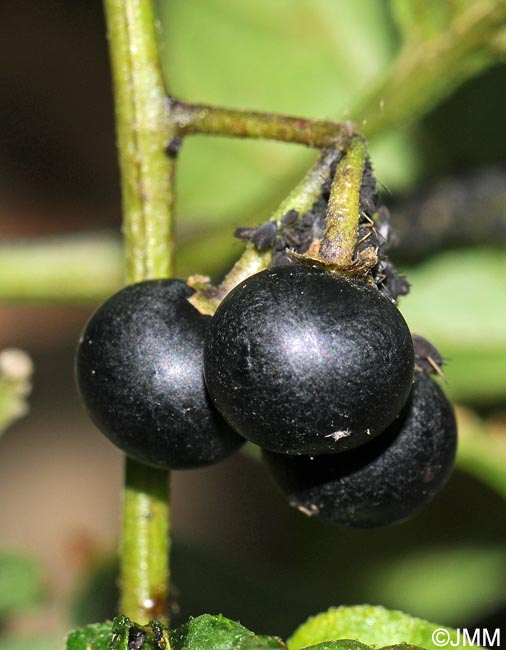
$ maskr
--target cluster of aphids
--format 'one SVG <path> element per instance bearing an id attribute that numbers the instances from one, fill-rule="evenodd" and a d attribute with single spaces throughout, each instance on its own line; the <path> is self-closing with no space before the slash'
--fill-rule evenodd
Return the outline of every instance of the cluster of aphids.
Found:
<path id="1" fill-rule="evenodd" d="M 404 276 L 398 274 L 387 253 L 391 245 L 396 243 L 395 235 L 391 232 L 389 211 L 386 206 L 380 204 L 380 198 L 371 164 L 368 158 L 364 170 L 360 193 L 360 211 L 355 256 L 370 248 L 378 258 L 377 265 L 370 270 L 369 274 L 383 294 L 396 303 L 399 296 L 407 295 L 409 291 L 409 284 Z M 250 240 L 257 250 L 264 251 L 271 248 L 273 252 L 271 267 L 288 264 L 295 260 L 291 253 L 303 254 L 307 252 L 311 245 L 322 238 L 326 224 L 326 212 L 331 189 L 331 179 L 323 184 L 320 196 L 306 213 L 300 214 L 294 209 L 289 210 L 278 222 L 270 220 L 255 228 L 238 228 L 235 232 L 236 237 L 246 240 Z M 338 161 L 337 159 L 331 168 L 331 178 L 333 178 Z"/>
<path id="2" fill-rule="evenodd" d="M 408 293 L 409 285 L 386 256 L 391 237 L 387 208 L 380 206 L 376 184 L 368 162 L 363 177 L 360 196 L 360 213 L 355 256 L 371 246 L 377 262 L 364 278 L 327 271 L 300 257 L 324 236 L 330 182 L 323 185 L 320 197 L 304 215 L 290 209 L 278 223 L 270 221 L 255 229 L 239 229 L 238 236 L 250 240 L 259 251 L 272 250 L 271 267 L 244 280 L 227 294 L 212 317 L 201 314 L 188 300 L 195 291 L 184 282 L 172 279 L 147 281 L 126 287 L 103 304 L 86 325 L 77 353 L 77 381 L 85 406 L 99 429 L 130 457 L 157 468 L 186 469 L 217 463 L 237 449 L 246 440 L 261 447 L 267 467 L 292 504 L 305 514 L 341 525 L 366 527 L 390 524 L 410 516 L 434 496 L 447 479 L 455 458 L 456 430 L 453 408 L 431 375 L 441 373 L 442 356 L 427 340 L 412 334 L 396 306 L 398 296 Z"/>

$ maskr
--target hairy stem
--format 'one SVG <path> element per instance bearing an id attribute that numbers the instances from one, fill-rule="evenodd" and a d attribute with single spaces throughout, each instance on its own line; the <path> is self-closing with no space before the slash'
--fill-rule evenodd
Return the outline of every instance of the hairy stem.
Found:
<path id="1" fill-rule="evenodd" d="M 349 269 L 352 264 L 353 256 L 356 245 L 356 237 L 359 220 L 360 202 L 360 192 L 364 168 L 367 156 L 367 149 L 366 142 L 360 137 L 355 137 L 349 147 L 345 155 L 338 164 L 332 186 L 327 209 L 326 220 L 326 228 L 319 249 L 319 259 L 339 269 Z"/>
<path id="2" fill-rule="evenodd" d="M 121 174 L 127 283 L 169 275 L 171 270 L 172 236 L 171 210 L 173 201 L 172 178 L 175 164 L 165 154 L 163 145 L 175 135 L 167 114 L 166 87 L 163 79 L 155 30 L 155 17 L 151 0 L 104 0 L 109 38 L 115 97 L 117 138 Z"/>
<path id="3" fill-rule="evenodd" d="M 104 0 L 114 84 L 117 132 L 122 188 L 127 283 L 166 276 L 171 273 L 172 248 L 173 162 L 165 155 L 164 146 L 175 134 L 167 116 L 167 89 L 163 79 L 155 28 L 155 16 L 151 0 Z M 144 624 L 155 618 L 167 623 L 168 615 L 170 516 L 167 472 L 152 469 L 127 458 L 126 464 L 122 539 L 120 557 L 121 582 L 120 586 L 121 612 L 138 623 Z"/>
<path id="4" fill-rule="evenodd" d="M 271 139 L 281 141 L 302 144 L 315 148 L 323 148 L 334 147 L 343 139 L 349 138 L 353 131 L 353 125 L 348 122 L 339 122 L 323 120 L 313 120 L 270 113 L 237 110 L 205 105 L 185 103 L 170 98 L 169 103 L 172 109 L 171 116 L 171 121 L 176 128 L 178 137 L 194 134 L 222 135 L 235 137 Z"/>

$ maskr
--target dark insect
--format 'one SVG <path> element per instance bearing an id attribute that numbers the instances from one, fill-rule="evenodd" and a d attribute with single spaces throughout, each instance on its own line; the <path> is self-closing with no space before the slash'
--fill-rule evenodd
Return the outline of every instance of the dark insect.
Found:
<path id="1" fill-rule="evenodd" d="M 165 151 L 167 155 L 170 159 L 176 159 L 181 149 L 182 145 L 182 138 L 174 137 L 169 143 L 166 148 Z"/>
<path id="2" fill-rule="evenodd" d="M 141 650 L 142 647 L 146 639 L 146 633 L 141 629 L 136 627 L 132 627 L 129 631 L 128 646 L 127 645 L 128 650 Z"/>
<path id="3" fill-rule="evenodd" d="M 253 236 L 255 233 L 257 229 L 256 228 L 246 227 L 238 227 L 234 232 L 234 236 L 237 238 L 241 239 L 250 240 Z"/>
<path id="4" fill-rule="evenodd" d="M 287 211 L 283 217 L 281 219 L 281 224 L 286 225 L 290 225 L 294 223 L 297 219 L 299 215 L 298 211 L 294 209 L 290 209 L 292 210 Z"/>
<path id="5" fill-rule="evenodd" d="M 262 251 L 272 247 L 275 242 L 277 231 L 277 225 L 275 221 L 270 220 L 257 228 L 251 238 L 253 244 L 257 250 Z"/>
<path id="6" fill-rule="evenodd" d="M 444 374 L 442 368 L 444 361 L 442 356 L 434 345 L 422 336 L 416 334 L 412 334 L 413 343 L 415 355 L 415 364 L 416 368 L 425 374 L 436 374 L 444 378 Z"/>

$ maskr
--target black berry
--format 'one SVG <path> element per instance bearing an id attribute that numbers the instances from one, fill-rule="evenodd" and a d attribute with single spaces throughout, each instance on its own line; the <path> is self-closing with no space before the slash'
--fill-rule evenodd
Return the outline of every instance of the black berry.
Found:
<path id="1" fill-rule="evenodd" d="M 288 497 L 290 504 L 305 513 L 319 519 L 341 525 L 363 528 L 392 524 L 411 516 L 432 498 L 446 482 L 454 462 L 456 447 L 456 425 L 452 407 L 438 385 L 430 377 L 418 372 L 410 397 L 400 416 L 376 439 L 357 449 L 337 454 L 312 458 L 264 452 L 263 457 L 275 480 Z"/>
<path id="2" fill-rule="evenodd" d="M 217 408 L 233 428 L 249 440 L 269 450 L 293 454 L 316 454 L 337 452 L 364 444 L 385 429 L 399 413 L 412 387 L 414 360 L 413 346 L 408 328 L 398 309 L 374 287 L 366 282 L 328 273 L 322 270 L 296 264 L 267 270 L 252 276 L 233 290 L 221 304 L 212 320 L 205 346 L 205 374 L 207 386 Z"/>
<path id="3" fill-rule="evenodd" d="M 98 309 L 86 326 L 77 351 L 76 371 L 79 390 L 87 411 L 99 429 L 117 446 L 134 459 L 160 468 L 187 469 L 218 462 L 238 448 L 243 440 L 229 428 L 212 406 L 203 381 L 203 340 L 211 318 L 200 314 L 186 299 L 194 292 L 184 283 L 177 280 L 154 280 L 131 285 L 114 295 Z"/>

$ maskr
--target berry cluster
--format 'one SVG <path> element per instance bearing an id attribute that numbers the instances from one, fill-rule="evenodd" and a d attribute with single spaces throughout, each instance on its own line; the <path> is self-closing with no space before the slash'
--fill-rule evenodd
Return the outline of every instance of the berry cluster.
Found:
<path id="1" fill-rule="evenodd" d="M 428 341 L 412 334 L 396 306 L 397 297 L 408 292 L 409 284 L 396 272 L 386 253 L 391 238 L 387 210 L 378 205 L 378 195 L 370 166 L 366 166 L 362 182 L 356 254 L 371 246 L 377 263 L 359 277 L 322 269 L 300 256 L 323 234 L 329 188 L 323 186 L 321 197 L 305 215 L 291 209 L 277 224 L 271 221 L 256 229 L 241 229 L 236 233 L 261 250 L 272 249 L 272 266 L 240 282 L 221 302 L 212 318 L 201 314 L 188 300 L 195 291 L 179 280 L 153 280 L 131 285 L 110 298 L 91 318 L 80 341 L 76 364 L 79 389 L 88 412 L 100 430 L 125 453 L 143 463 L 159 468 L 188 469 L 219 462 L 247 440 L 261 447 L 267 468 L 293 505 L 306 514 L 342 525 L 364 527 L 390 524 L 412 515 L 440 489 L 451 471 L 456 449 L 456 427 L 452 407 L 430 374 L 441 374 L 442 357 Z"/>

